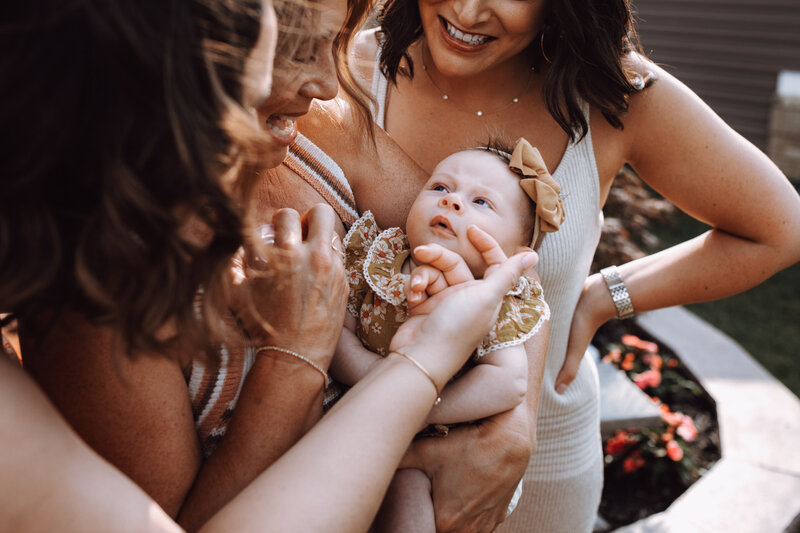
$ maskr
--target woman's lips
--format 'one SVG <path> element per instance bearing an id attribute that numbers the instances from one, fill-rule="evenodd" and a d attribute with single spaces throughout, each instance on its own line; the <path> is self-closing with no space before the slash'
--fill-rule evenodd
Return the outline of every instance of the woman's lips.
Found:
<path id="1" fill-rule="evenodd" d="M 451 236 L 455 237 L 456 234 L 451 225 L 448 219 L 442 215 L 438 215 L 431 219 L 429 226 L 434 230 L 447 236 Z"/>
<path id="2" fill-rule="evenodd" d="M 297 117 L 277 114 L 271 114 L 265 122 L 266 129 L 276 140 L 287 145 L 292 143 L 297 136 L 297 132 L 296 121 Z"/>
<path id="3" fill-rule="evenodd" d="M 466 52 L 472 52 L 481 50 L 487 46 L 492 41 L 496 39 L 489 36 L 487 41 L 477 44 L 471 44 L 450 34 L 448 27 L 449 24 L 447 20 L 440 16 L 440 34 L 445 43 L 456 50 Z M 455 26 L 450 25 L 454 30 Z"/>

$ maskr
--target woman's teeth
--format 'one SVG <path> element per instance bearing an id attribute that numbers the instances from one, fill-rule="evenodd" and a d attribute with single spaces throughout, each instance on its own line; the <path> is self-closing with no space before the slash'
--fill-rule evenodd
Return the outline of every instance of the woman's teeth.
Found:
<path id="1" fill-rule="evenodd" d="M 486 42 L 491 38 L 488 36 L 470 34 L 462 32 L 454 27 L 445 20 L 445 26 L 446 30 L 450 36 L 467 44 L 474 45 L 479 45 Z"/>
<path id="2" fill-rule="evenodd" d="M 275 132 L 282 135 L 289 135 L 294 131 L 295 119 L 290 118 L 279 115 L 270 115 L 266 123 L 269 128 Z"/>

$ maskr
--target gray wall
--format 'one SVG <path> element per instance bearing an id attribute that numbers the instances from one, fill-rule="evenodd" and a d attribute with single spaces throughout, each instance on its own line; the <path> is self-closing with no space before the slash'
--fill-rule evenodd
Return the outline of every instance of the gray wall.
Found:
<path id="1" fill-rule="evenodd" d="M 762 150 L 767 148 L 770 115 L 778 70 L 800 70 L 800 0 L 633 0 L 637 26 L 644 51 L 654 60 L 700 95 L 723 119 Z"/>

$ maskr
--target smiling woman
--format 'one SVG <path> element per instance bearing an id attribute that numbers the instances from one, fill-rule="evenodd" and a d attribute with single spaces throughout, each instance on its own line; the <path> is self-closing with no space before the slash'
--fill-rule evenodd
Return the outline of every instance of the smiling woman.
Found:
<path id="1" fill-rule="evenodd" d="M 276 167 L 285 159 L 289 146 L 297 136 L 296 120 L 309 112 L 313 99 L 330 100 L 339 92 L 333 50 L 333 43 L 345 20 L 346 6 L 342 0 L 320 0 L 307 3 L 296 3 L 286 2 L 278 12 L 279 22 L 282 18 L 280 38 L 282 44 L 279 48 L 271 97 L 258 107 L 258 115 L 264 129 L 270 139 L 270 149 L 264 152 L 263 164 L 268 168 Z M 303 24 L 302 41 L 296 38 L 299 28 L 286 23 L 296 20 Z"/>
<path id="2" fill-rule="evenodd" d="M 332 248 L 334 214 L 322 205 L 303 216 L 286 208 L 274 216 L 274 238 L 269 248 L 246 231 L 246 198 L 236 197 L 256 149 L 272 150 L 248 108 L 266 97 L 274 38 L 269 0 L 173 0 L 117 3 L 95 0 L 69 3 L 45 0 L 8 5 L 0 29 L 0 126 L 16 134 L 0 146 L 0 317 L 13 312 L 19 321 L 25 370 L 0 357 L 0 511 L 5 529 L 16 531 L 178 531 L 175 516 L 188 528 L 210 531 L 366 531 L 401 456 L 435 399 L 435 393 L 463 363 L 481 334 L 487 331 L 500 300 L 533 257 L 527 253 L 499 263 L 486 280 L 442 294 L 438 308 L 404 328 L 398 347 L 406 356 L 392 355 L 315 428 L 325 372 L 344 314 L 344 274 L 338 252 Z M 236 412 L 217 413 L 231 426 L 213 456 L 204 462 L 193 419 L 210 413 L 191 409 L 186 372 L 199 359 L 220 376 L 245 348 L 261 355 L 235 390 Z M 227 274 L 232 252 L 245 241 L 248 265 L 233 282 Z M 295 92 L 304 97 L 323 93 L 306 82 Z M 238 340 L 214 357 L 222 340 Z M 346 12 L 358 21 L 365 12 Z"/>
<path id="3" fill-rule="evenodd" d="M 351 52 L 356 75 L 374 96 L 379 156 L 365 157 L 369 146 L 357 123 L 331 105 L 303 125 L 303 133 L 342 168 L 360 210 L 370 210 L 381 227 L 402 227 L 416 195 L 440 160 L 495 135 L 528 139 L 539 151 L 559 188 L 567 217 L 561 229 L 543 241 L 538 271 L 552 311 L 551 336 L 546 358 L 533 345 L 529 345 L 529 384 L 526 404 L 475 428 L 461 428 L 436 441 L 416 441 L 410 457 L 431 476 L 439 530 L 491 530 L 503 519 L 517 479 L 525 474 L 525 488 L 520 505 L 504 526 L 511 531 L 579 532 L 590 531 L 602 488 L 602 462 L 598 420 L 596 368 L 581 356 L 598 325 L 618 315 L 604 279 L 588 271 L 601 232 L 601 210 L 613 179 L 623 164 L 630 164 L 645 181 L 684 210 L 712 226 L 708 233 L 658 254 L 622 265 L 618 270 L 636 311 L 725 297 L 751 287 L 800 258 L 800 200 L 779 170 L 759 151 L 736 134 L 679 82 L 639 53 L 628 0 L 387 0 L 379 17 L 381 28 L 361 34 Z"/>

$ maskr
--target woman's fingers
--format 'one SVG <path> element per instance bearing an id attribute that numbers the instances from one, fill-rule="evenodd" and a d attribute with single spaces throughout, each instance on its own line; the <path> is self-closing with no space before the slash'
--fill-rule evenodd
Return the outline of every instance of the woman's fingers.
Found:
<path id="1" fill-rule="evenodd" d="M 275 234 L 274 239 L 275 246 L 281 248 L 289 248 L 302 242 L 302 228 L 300 215 L 293 209 L 279 209 L 273 216 L 273 222 Z"/>
<path id="2" fill-rule="evenodd" d="M 456 253 L 437 244 L 429 244 L 416 247 L 413 252 L 414 257 L 418 262 L 428 264 L 440 271 L 449 285 L 454 285 L 468 281 L 472 281 L 474 277 L 462 257 Z"/>
<path id="3" fill-rule="evenodd" d="M 472 225 L 467 228 L 467 236 L 469 240 L 483 258 L 488 267 L 499 264 L 508 259 L 500 246 L 493 237 L 475 225 Z"/>
<path id="4" fill-rule="evenodd" d="M 322 250 L 326 250 L 333 247 L 333 239 L 336 234 L 334 230 L 336 214 L 328 204 L 317 204 L 306 212 L 302 219 L 302 225 L 307 228 L 307 235 L 306 239 L 315 249 Z"/>

